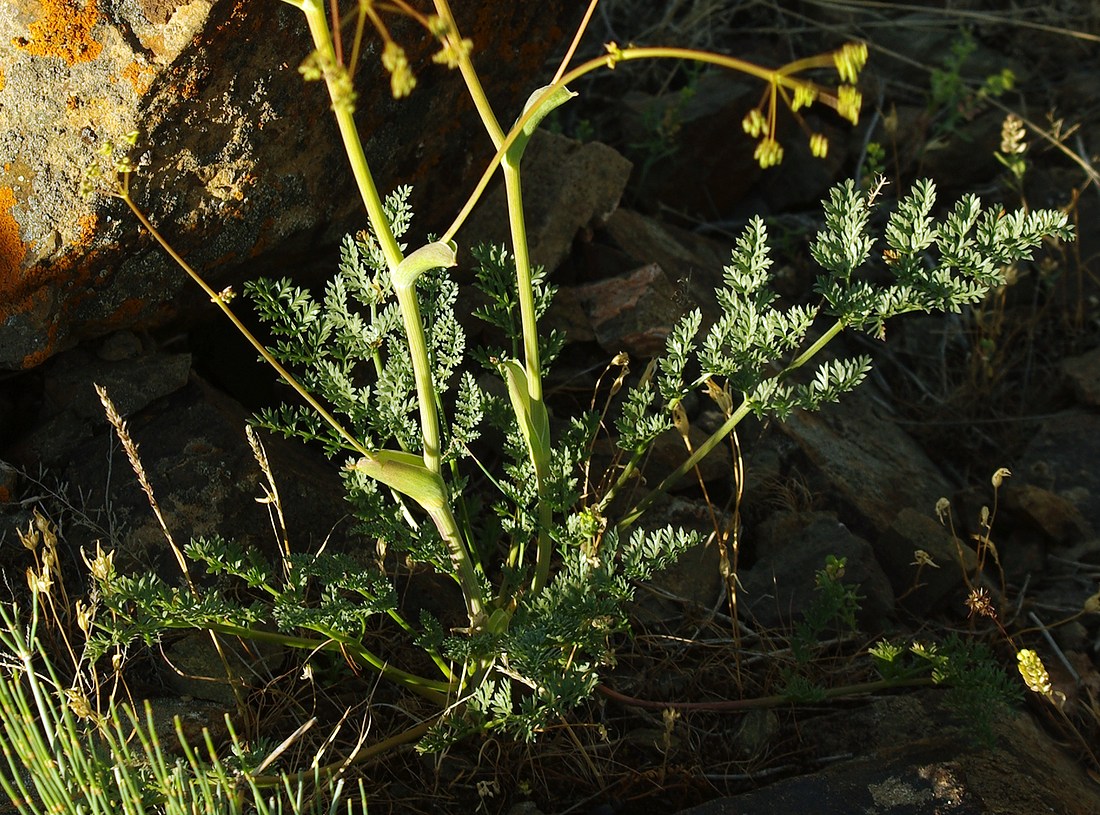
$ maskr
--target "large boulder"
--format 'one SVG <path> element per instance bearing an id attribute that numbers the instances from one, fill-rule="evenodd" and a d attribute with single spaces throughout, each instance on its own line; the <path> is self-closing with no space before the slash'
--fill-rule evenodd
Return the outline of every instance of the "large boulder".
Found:
<path id="1" fill-rule="evenodd" d="M 157 326 L 192 310 L 203 300 L 117 199 L 80 197 L 82 176 L 105 142 L 120 144 L 128 132 L 139 130 L 134 197 L 182 254 L 220 287 L 239 280 L 257 267 L 276 274 L 304 263 L 347 231 L 362 228 L 364 219 L 322 85 L 304 82 L 297 69 L 311 49 L 303 14 L 284 3 L 235 0 L 10 0 L 0 14 L 0 370 L 28 369 L 79 341 L 126 328 Z M 434 44 L 421 28 L 390 19 L 393 36 L 405 46 L 420 83 L 409 99 L 393 101 L 376 42 L 369 45 L 356 73 L 358 120 L 380 190 L 413 183 L 417 234 L 442 230 L 493 153 L 458 75 L 430 62 Z M 532 90 L 547 80 L 544 61 L 564 43 L 582 8 L 572 1 L 472 3 L 453 3 L 461 33 L 472 39 L 486 91 L 505 124 L 513 119 Z"/>

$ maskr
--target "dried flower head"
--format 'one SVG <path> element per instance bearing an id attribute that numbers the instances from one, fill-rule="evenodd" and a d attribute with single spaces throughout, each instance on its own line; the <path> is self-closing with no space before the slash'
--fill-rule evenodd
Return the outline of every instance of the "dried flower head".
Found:
<path id="1" fill-rule="evenodd" d="M 970 591 L 966 600 L 966 604 L 970 612 L 970 616 L 978 615 L 994 619 L 996 614 L 991 598 L 987 590 L 983 588 L 977 588 Z"/>

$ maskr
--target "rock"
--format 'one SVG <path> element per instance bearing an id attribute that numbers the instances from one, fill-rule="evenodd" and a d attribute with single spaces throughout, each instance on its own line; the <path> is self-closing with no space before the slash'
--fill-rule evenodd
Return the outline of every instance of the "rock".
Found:
<path id="1" fill-rule="evenodd" d="M 812 603 L 816 592 L 814 575 L 825 566 L 826 557 L 831 555 L 847 559 L 842 582 L 853 587 L 862 595 L 860 619 L 873 630 L 881 629 L 881 621 L 893 613 L 894 598 L 889 581 L 876 562 L 871 544 L 853 534 L 830 513 L 778 513 L 756 531 L 751 541 L 758 556 L 753 566 L 740 572 L 740 607 L 753 616 L 760 626 L 770 628 L 780 627 L 799 617 L 799 611 Z"/>
<path id="2" fill-rule="evenodd" d="M 900 511 L 888 529 L 875 541 L 875 557 L 889 579 L 894 592 L 900 602 L 915 613 L 924 614 L 936 608 L 964 585 L 963 574 L 974 574 L 977 567 L 977 557 L 968 543 L 957 542 L 943 525 L 929 515 L 907 507 Z M 933 564 L 917 567 L 918 551 L 925 552 Z"/>
<path id="3" fill-rule="evenodd" d="M 804 722 L 800 731 L 811 744 L 822 743 L 815 753 L 832 756 L 853 750 L 858 756 L 810 774 L 784 780 L 741 795 L 720 799 L 680 811 L 679 815 L 765 815 L 782 812 L 842 815 L 867 812 L 882 815 L 922 815 L 927 812 L 948 815 L 1012 815 L 1047 812 L 1063 815 L 1090 815 L 1100 810 L 1100 791 L 1079 766 L 1028 715 L 1012 714 L 994 723 L 997 747 L 976 750 L 967 731 L 945 715 L 937 701 L 938 692 L 923 692 L 877 700 L 868 705 Z"/>
<path id="4" fill-rule="evenodd" d="M 602 231 L 602 236 L 621 252 L 635 261 L 634 268 L 641 264 L 657 264 L 677 287 L 677 299 L 685 308 L 697 304 L 703 309 L 704 317 L 713 320 L 718 314 L 713 292 L 722 282 L 723 266 L 729 263 L 732 245 L 710 239 L 661 222 L 631 210 L 618 209 L 611 215 Z"/>
<path id="5" fill-rule="evenodd" d="M 1009 483 L 1004 488 L 1004 508 L 1018 518 L 1022 518 L 1049 540 L 1059 544 L 1069 544 L 1078 542 L 1092 536 L 1092 528 L 1070 499 L 1032 484 L 1019 484 Z"/>
<path id="6" fill-rule="evenodd" d="M 188 315 L 205 300 L 116 198 L 100 197 L 90 201 L 79 195 L 82 177 L 104 143 L 123 144 L 129 131 L 141 131 L 134 159 L 140 169 L 132 183 L 134 197 L 184 257 L 218 289 L 248 276 L 242 264 L 278 269 L 306 265 L 321 249 L 363 225 L 362 209 L 322 85 L 305 84 L 297 68 L 312 50 L 303 14 L 283 3 L 256 5 L 226 0 L 114 3 L 91 0 L 15 0 L 0 17 L 0 371 L 30 368 L 81 340 Z M 417 234 L 443 230 L 492 154 L 461 80 L 429 60 L 435 46 L 419 27 L 391 21 L 393 35 L 404 45 L 420 84 L 408 100 L 394 101 L 375 40 L 370 38 L 356 80 L 358 120 L 380 191 L 413 183 Z M 472 39 L 485 90 L 504 120 L 512 120 L 540 78 L 546 56 L 582 11 L 560 0 L 535 5 L 500 2 L 456 15 L 463 35 Z"/>
<path id="7" fill-rule="evenodd" d="M 1089 411 L 1075 409 L 1066 411 L 1045 420 L 1021 457 L 1020 464 L 1014 468 L 1014 487 L 1024 484 L 1031 484 L 1068 499 L 1076 508 L 1085 522 L 1094 530 L 1100 529 L 1100 470 L 1095 466 L 1100 457 L 1100 415 Z"/>
<path id="8" fill-rule="evenodd" d="M 718 213 L 725 213 L 742 199 L 762 171 L 752 157 L 753 143 L 742 131 L 741 122 L 746 113 L 759 101 L 761 90 L 759 82 L 730 71 L 716 70 L 706 72 L 692 85 L 678 93 L 651 95 L 632 90 L 623 98 L 626 115 L 624 139 L 633 146 L 639 197 L 658 202 L 675 210 L 710 219 Z M 691 161 L 662 160 L 661 154 L 668 151 L 674 156 L 691 156 Z"/>
<path id="9" fill-rule="evenodd" d="M 778 426 L 795 441 L 810 460 L 820 470 L 830 489 L 862 519 L 879 532 L 887 530 L 902 509 L 909 507 L 923 513 L 933 512 L 938 499 L 952 493 L 951 486 L 936 466 L 913 440 L 892 422 L 880 416 L 874 409 L 867 383 L 856 391 L 814 413 L 799 411 Z"/>
<path id="10" fill-rule="evenodd" d="M 208 387 L 195 375 L 186 386 L 127 417 L 128 426 L 168 527 L 178 545 L 183 546 L 192 537 L 218 535 L 274 558 L 278 547 L 267 510 L 254 499 L 262 496 L 260 472 L 243 433 L 249 414 L 241 406 Z M 54 464 L 48 472 L 79 492 L 81 516 L 96 523 L 69 523 L 64 539 L 73 552 L 84 546 L 94 551 L 96 539 L 119 552 L 116 562 L 123 571 L 154 571 L 172 583 L 179 571 L 160 526 L 109 425 L 100 418 L 100 424 L 87 423 L 88 439 L 74 444 L 64 463 Z M 282 501 L 292 551 L 313 551 L 330 535 L 333 547 L 347 545 L 351 527 L 337 469 L 297 442 L 262 436 Z"/>
<path id="11" fill-rule="evenodd" d="M 16 447 L 17 454 L 26 462 L 56 466 L 66 461 L 72 449 L 108 427 L 103 408 L 95 389 L 96 384 L 103 386 L 123 417 L 136 413 L 158 399 L 182 388 L 188 380 L 192 358 L 186 353 L 149 353 L 113 361 L 79 347 L 52 360 L 44 370 L 43 385 L 44 399 L 36 427 L 30 431 Z"/>
<path id="12" fill-rule="evenodd" d="M 663 353 L 668 335 L 686 309 L 677 301 L 675 288 L 658 264 L 651 264 L 628 274 L 572 288 L 573 296 L 586 314 L 596 340 L 602 349 L 610 354 L 626 351 L 634 360 L 646 360 Z"/>
<path id="13" fill-rule="evenodd" d="M 13 503 L 16 497 L 17 489 L 19 485 L 19 471 L 10 464 L 0 459 L 0 506 Z"/>
<path id="14" fill-rule="evenodd" d="M 1100 407 L 1100 349 L 1095 349 L 1080 356 L 1064 359 L 1061 363 L 1061 370 L 1071 382 L 1077 398 L 1085 405 L 1093 407 Z"/>
<path id="15" fill-rule="evenodd" d="M 524 153 L 522 163 L 523 204 L 532 262 L 551 271 L 557 269 L 568 254 L 579 232 L 601 225 L 617 207 L 630 175 L 631 164 L 613 149 L 598 142 L 584 144 L 562 136 L 540 130 L 535 133 Z M 502 182 L 476 209 L 460 235 L 467 243 L 489 242 L 511 246 L 505 189 Z"/>
<path id="16" fill-rule="evenodd" d="M 720 572 L 717 543 L 711 542 L 688 551 L 671 567 L 655 575 L 649 582 L 663 594 L 675 597 L 676 601 L 641 590 L 636 595 L 636 610 L 641 620 L 664 619 L 670 614 L 683 613 L 685 603 L 700 609 L 710 610 L 724 594 L 724 582 Z M 713 522 L 704 502 L 673 497 L 658 500 L 642 518 L 637 526 L 651 530 L 670 526 L 699 531 L 704 537 L 713 533 Z M 731 522 L 728 514 L 719 511 L 718 519 L 724 530 Z"/>

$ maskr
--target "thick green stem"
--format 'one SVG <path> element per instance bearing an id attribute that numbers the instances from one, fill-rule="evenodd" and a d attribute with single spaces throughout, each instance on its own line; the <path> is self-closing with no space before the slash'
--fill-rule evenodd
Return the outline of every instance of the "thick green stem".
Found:
<path id="1" fill-rule="evenodd" d="M 510 231 L 517 276 L 517 290 L 520 309 L 528 396 L 535 412 L 541 414 L 543 397 L 537 323 L 528 240 L 523 209 L 522 189 L 519 164 L 506 160 L 503 167 Z M 538 592 L 549 578 L 552 543 L 549 532 L 552 521 L 552 510 L 545 496 L 546 485 L 544 451 L 532 444 L 531 453 L 536 473 L 539 523 L 535 572 L 532 582 L 532 590 Z M 485 128 L 495 147 L 500 148 L 504 141 L 505 135 L 485 94 L 475 68 L 467 55 L 458 48 L 460 72 Z M 461 38 L 446 0 L 435 0 L 435 6 L 440 17 L 447 21 L 454 37 Z"/>
<path id="2" fill-rule="evenodd" d="M 485 622 L 484 599 L 481 584 L 477 574 L 473 560 L 463 538 L 449 502 L 439 509 L 429 511 L 433 521 L 449 551 L 456 579 L 462 590 L 471 626 L 477 628 Z"/>
<path id="3" fill-rule="evenodd" d="M 320 0 L 302 0 L 297 3 L 305 15 L 316 48 L 323 64 L 330 67 L 324 74 L 335 117 L 349 162 L 374 233 L 392 274 L 403 260 L 403 254 L 391 228 L 370 170 L 354 119 L 348 88 L 337 81 L 343 66 L 336 66 L 334 49 L 324 6 Z M 414 289 L 404 293 L 398 288 L 398 300 L 409 344 L 419 404 L 425 464 L 435 472 L 440 472 L 440 432 L 435 389 L 431 376 L 423 328 Z"/>
<path id="4" fill-rule="evenodd" d="M 543 396 L 537 321 L 534 298 L 532 272 L 525 222 L 519 167 L 506 160 L 503 169 L 517 278 L 517 291 L 520 310 L 527 384 L 531 403 L 541 407 Z M 535 572 L 531 585 L 532 591 L 539 592 L 548 581 L 553 548 L 549 531 L 552 520 L 552 510 L 545 496 L 546 484 L 544 475 L 547 463 L 535 461 L 538 501 L 538 539 Z M 543 451 L 535 451 L 534 455 L 541 456 Z"/>
<path id="5" fill-rule="evenodd" d="M 418 397 L 425 467 L 436 473 L 441 473 L 440 429 L 437 411 L 436 392 L 431 372 L 424 329 L 414 285 L 394 287 L 406 334 Z"/>

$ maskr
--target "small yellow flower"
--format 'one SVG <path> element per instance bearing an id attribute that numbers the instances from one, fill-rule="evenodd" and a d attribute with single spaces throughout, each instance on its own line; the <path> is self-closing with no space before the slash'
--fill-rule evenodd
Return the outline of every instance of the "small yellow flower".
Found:
<path id="1" fill-rule="evenodd" d="M 82 550 L 82 556 L 93 577 L 98 582 L 106 582 L 113 576 L 114 572 L 113 560 L 114 554 L 113 550 L 107 553 L 103 552 L 99 541 L 96 542 L 96 556 L 90 563 L 85 553 Z"/>
<path id="2" fill-rule="evenodd" d="M 847 43 L 832 54 L 834 62 L 841 81 L 855 84 L 860 71 L 866 63 L 868 56 L 868 50 L 865 43 Z"/>
<path id="3" fill-rule="evenodd" d="M 49 567 L 44 565 L 39 573 L 32 568 L 26 569 L 26 575 L 28 586 L 33 594 L 47 594 L 52 586 L 53 582 L 50 572 Z"/>
<path id="4" fill-rule="evenodd" d="M 753 138 L 759 138 L 767 131 L 767 122 L 762 112 L 758 109 L 754 108 L 743 118 L 742 125 L 745 132 Z"/>
<path id="5" fill-rule="evenodd" d="M 618 62 L 622 60 L 624 56 L 622 48 L 614 41 L 605 44 L 605 50 L 609 53 L 606 62 L 608 69 L 614 69 Z"/>
<path id="6" fill-rule="evenodd" d="M 401 98 L 409 95 L 417 83 L 411 70 L 404 49 L 394 41 L 390 39 L 385 45 L 382 56 L 383 67 L 391 74 L 391 91 L 394 98 Z"/>
<path id="7" fill-rule="evenodd" d="M 862 103 L 862 97 L 859 91 L 853 85 L 842 85 L 838 87 L 837 98 L 837 111 L 840 116 L 848 120 L 854 124 L 858 124 L 859 117 Z"/>
<path id="8" fill-rule="evenodd" d="M 1001 467 L 993 475 L 991 479 L 992 486 L 996 489 L 999 489 L 1002 484 L 1004 478 L 1011 476 L 1011 472 L 1006 468 Z"/>
<path id="9" fill-rule="evenodd" d="M 779 142 L 773 138 L 765 138 L 759 142 L 754 153 L 754 159 L 756 159 L 762 168 L 766 169 L 781 163 L 783 156 L 783 149 Z"/>
<path id="10" fill-rule="evenodd" d="M 77 625 L 86 636 L 89 632 L 95 615 L 95 606 L 87 604 L 80 600 L 77 600 L 75 606 Z"/>
<path id="11" fill-rule="evenodd" d="M 1017 653 L 1018 669 L 1026 685 L 1034 692 L 1050 696 L 1052 688 L 1049 675 L 1040 658 L 1035 651 L 1028 649 L 1022 649 Z"/>
<path id="12" fill-rule="evenodd" d="M 810 136 L 810 149 L 813 156 L 819 158 L 826 158 L 828 151 L 828 140 L 823 134 L 815 133 Z"/>
<path id="13" fill-rule="evenodd" d="M 791 111 L 797 111 L 803 107 L 809 108 L 817 97 L 817 90 L 812 85 L 806 84 L 801 84 L 796 87 L 791 105 Z"/>
<path id="14" fill-rule="evenodd" d="M 440 64 L 445 64 L 448 68 L 453 69 L 458 67 L 463 57 L 468 57 L 472 50 L 473 44 L 471 39 L 467 38 L 463 38 L 456 47 L 452 39 L 446 39 L 442 41 L 442 49 L 432 56 L 433 62 Z"/>

